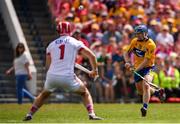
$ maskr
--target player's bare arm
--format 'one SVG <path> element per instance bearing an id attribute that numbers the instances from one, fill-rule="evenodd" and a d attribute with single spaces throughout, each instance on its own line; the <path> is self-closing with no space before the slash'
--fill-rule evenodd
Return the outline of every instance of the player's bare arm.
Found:
<path id="1" fill-rule="evenodd" d="M 125 62 L 125 68 L 129 70 L 132 68 L 131 60 L 130 59 L 129 55 L 132 53 L 133 49 L 133 45 L 135 44 L 135 40 L 132 40 L 130 44 L 128 46 L 123 55 Z"/>
<path id="2" fill-rule="evenodd" d="M 90 48 L 84 47 L 85 48 L 80 51 L 80 52 L 83 56 L 88 58 L 90 62 L 92 69 L 91 73 L 90 74 L 91 77 L 96 77 L 98 74 L 97 62 L 96 57 L 92 51 L 90 50 L 88 49 Z"/>
<path id="3" fill-rule="evenodd" d="M 29 80 L 32 79 L 32 75 L 30 71 L 29 66 L 30 65 L 28 61 L 26 64 L 25 62 L 25 67 L 28 73 L 28 76 Z"/>
<path id="4" fill-rule="evenodd" d="M 131 63 L 129 55 L 130 52 L 128 51 L 126 52 L 125 52 L 123 56 L 124 56 L 125 64 L 125 68 L 129 70 L 131 67 L 132 66 Z"/>
<path id="5" fill-rule="evenodd" d="M 46 54 L 46 70 L 48 70 L 51 63 L 51 58 L 50 54 Z"/>

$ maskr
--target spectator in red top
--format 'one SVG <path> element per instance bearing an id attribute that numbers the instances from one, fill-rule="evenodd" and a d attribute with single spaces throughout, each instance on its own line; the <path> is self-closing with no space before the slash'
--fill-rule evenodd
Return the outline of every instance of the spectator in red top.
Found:
<path id="1" fill-rule="evenodd" d="M 89 43 L 88 42 L 83 36 L 83 34 L 81 34 L 81 30 L 80 29 L 76 29 L 74 33 L 73 32 L 73 37 L 83 42 L 85 46 L 89 47 Z"/>
<path id="2" fill-rule="evenodd" d="M 66 1 L 61 1 L 58 3 L 57 10 L 57 19 L 60 20 L 64 20 L 70 11 L 71 10 L 71 6 L 70 2 Z"/>
<path id="3" fill-rule="evenodd" d="M 112 54 L 110 55 L 115 54 L 117 47 L 116 38 L 114 37 L 110 37 L 109 40 L 109 45 L 107 47 L 107 53 L 108 53 Z"/>
<path id="4" fill-rule="evenodd" d="M 91 4 L 90 9 L 92 14 L 93 13 L 97 15 L 98 16 L 105 11 L 107 11 L 107 9 L 106 5 L 101 2 L 98 0 L 93 0 L 95 1 Z"/>

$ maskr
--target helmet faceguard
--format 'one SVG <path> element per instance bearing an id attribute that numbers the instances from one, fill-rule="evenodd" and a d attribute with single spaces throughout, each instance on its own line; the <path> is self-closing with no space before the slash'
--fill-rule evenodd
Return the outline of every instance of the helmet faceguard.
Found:
<path id="1" fill-rule="evenodd" d="M 140 25 L 136 27 L 135 28 L 135 34 L 139 41 L 140 40 L 141 41 L 145 39 L 148 39 L 148 28 L 144 25 Z"/>

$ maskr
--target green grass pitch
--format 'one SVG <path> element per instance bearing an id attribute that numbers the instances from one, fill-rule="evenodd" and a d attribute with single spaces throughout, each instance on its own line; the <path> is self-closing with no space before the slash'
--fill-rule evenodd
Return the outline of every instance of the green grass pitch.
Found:
<path id="1" fill-rule="evenodd" d="M 35 115 L 33 118 L 32 123 L 180 123 L 180 104 L 150 104 L 149 106 L 148 113 L 147 117 L 143 117 L 143 119 L 140 115 L 140 110 L 141 104 L 95 104 L 95 110 L 98 116 L 105 118 L 105 120 L 92 121 L 88 120 L 88 117 L 85 109 L 83 105 L 81 104 L 45 104 Z M 29 104 L 17 105 L 19 104 L 0 104 L 0 123 L 20 123 L 24 122 L 22 120 L 26 114 L 29 109 L 31 105 Z"/>

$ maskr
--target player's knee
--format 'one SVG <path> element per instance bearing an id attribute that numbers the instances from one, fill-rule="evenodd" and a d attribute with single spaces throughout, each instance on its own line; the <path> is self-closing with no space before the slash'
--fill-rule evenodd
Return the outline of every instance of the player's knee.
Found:
<path id="1" fill-rule="evenodd" d="M 139 95 L 143 95 L 143 91 L 139 89 L 137 89 Z"/>
<path id="2" fill-rule="evenodd" d="M 142 95 L 143 93 L 142 82 L 138 82 L 140 83 L 136 83 L 136 88 L 138 92 L 139 95 Z"/>
<path id="3" fill-rule="evenodd" d="M 85 96 L 84 97 L 89 95 L 89 90 L 88 92 L 87 88 L 85 88 L 84 91 L 81 92 L 81 96 Z"/>
<path id="4" fill-rule="evenodd" d="M 146 91 L 150 90 L 150 86 L 146 83 L 144 81 L 143 85 L 143 89 Z"/>
<path id="5" fill-rule="evenodd" d="M 40 95 L 39 97 L 42 99 L 44 99 L 48 97 L 50 97 L 48 96 L 52 93 L 45 91 L 43 91 Z"/>

